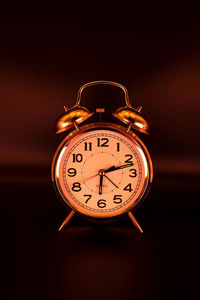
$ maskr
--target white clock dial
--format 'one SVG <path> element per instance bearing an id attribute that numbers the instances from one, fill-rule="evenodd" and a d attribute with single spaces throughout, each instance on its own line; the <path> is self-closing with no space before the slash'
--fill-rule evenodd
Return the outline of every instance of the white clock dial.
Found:
<path id="1" fill-rule="evenodd" d="M 94 130 L 79 133 L 67 142 L 63 146 L 57 158 L 55 169 L 55 178 L 58 189 L 64 201 L 77 211 L 85 215 L 96 218 L 107 218 L 119 215 L 127 211 L 139 202 L 146 189 L 149 177 L 149 170 L 146 156 L 142 148 L 136 140 L 125 133 L 108 129 L 98 129 L 94 128 Z"/>

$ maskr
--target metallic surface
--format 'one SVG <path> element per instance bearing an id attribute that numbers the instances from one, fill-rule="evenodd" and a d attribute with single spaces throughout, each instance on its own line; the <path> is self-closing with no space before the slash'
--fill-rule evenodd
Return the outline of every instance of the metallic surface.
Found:
<path id="1" fill-rule="evenodd" d="M 124 135 L 130 139 L 136 141 L 139 145 L 144 154 L 145 159 L 148 167 L 148 174 L 146 174 L 146 188 L 137 200 L 129 206 L 128 210 L 124 210 L 119 216 L 125 214 L 133 208 L 137 207 L 145 198 L 148 193 L 153 177 L 153 171 L 152 162 L 148 151 L 140 139 L 131 131 L 127 133 L 125 128 L 119 125 L 107 123 L 94 123 L 80 127 L 80 131 L 78 132 L 75 130 L 68 135 L 62 142 L 58 148 L 55 154 L 52 165 L 52 169 L 51 174 L 53 183 L 55 188 L 58 193 L 59 197 L 65 205 L 69 206 L 73 209 L 79 214 L 88 219 L 94 221 L 98 220 L 99 221 L 112 220 L 116 217 L 115 213 L 110 217 L 102 216 L 102 218 L 96 218 L 86 215 L 82 213 L 80 207 L 76 207 L 71 205 L 67 199 L 63 198 L 64 196 L 58 191 L 60 190 L 59 185 L 59 179 L 56 169 L 58 162 L 58 158 L 60 154 L 63 149 L 72 139 L 78 135 L 81 135 L 81 133 L 91 131 L 95 129 L 107 129 L 115 132 L 119 132 L 120 134 Z"/>
<path id="2" fill-rule="evenodd" d="M 75 126 L 74 123 L 79 124 L 84 121 L 91 117 L 93 113 L 90 113 L 89 110 L 83 107 L 75 107 L 68 110 L 62 115 L 57 119 L 56 124 L 56 132 L 57 134 L 65 131 Z M 65 109 L 66 111 L 66 106 Z"/>
<path id="3" fill-rule="evenodd" d="M 75 126 L 78 131 L 77 125 L 91 117 L 93 113 L 90 113 L 88 109 L 80 106 L 81 98 L 82 93 L 85 88 L 96 85 L 102 84 L 106 85 L 110 85 L 118 87 L 122 89 L 124 93 L 126 106 L 118 109 L 112 114 L 121 121 L 127 124 L 137 130 L 146 134 L 149 134 L 149 123 L 140 113 L 142 106 L 140 106 L 136 109 L 132 108 L 129 99 L 128 91 L 124 85 L 115 82 L 109 81 L 100 81 L 95 81 L 87 83 L 81 86 L 78 91 L 76 103 L 74 107 L 68 110 L 68 109 L 65 105 L 64 108 L 66 112 L 56 120 L 56 132 L 57 134 L 67 130 Z"/>
<path id="4" fill-rule="evenodd" d="M 137 110 L 130 108 L 123 107 L 118 109 L 113 113 L 114 116 L 123 122 L 127 124 L 131 127 L 132 127 L 138 131 L 143 132 L 141 133 L 149 134 L 149 123 L 140 113 L 141 107 Z"/>
<path id="5" fill-rule="evenodd" d="M 106 85 L 110 85 L 118 87 L 122 89 L 124 93 L 125 97 L 125 102 L 127 107 L 131 107 L 131 105 L 129 99 L 128 91 L 125 86 L 116 82 L 101 80 L 97 81 L 94 81 L 87 83 L 83 85 L 79 88 L 77 96 L 77 100 L 75 106 L 76 107 L 80 105 L 81 97 L 83 90 L 88 87 L 101 84 Z"/>
<path id="6" fill-rule="evenodd" d="M 60 231 L 65 227 L 66 227 L 68 223 L 74 215 L 75 213 L 72 209 L 71 211 L 68 215 L 64 220 L 59 228 L 59 232 Z"/>
<path id="7" fill-rule="evenodd" d="M 138 222 L 134 216 L 132 212 L 128 212 L 128 215 L 131 220 L 136 228 L 141 232 L 139 233 L 143 233 L 143 231 L 141 227 Z"/>

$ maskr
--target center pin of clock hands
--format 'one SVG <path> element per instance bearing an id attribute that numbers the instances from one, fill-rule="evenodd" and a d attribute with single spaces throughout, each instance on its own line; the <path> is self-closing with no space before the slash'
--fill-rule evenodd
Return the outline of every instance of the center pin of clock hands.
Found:
<path id="1" fill-rule="evenodd" d="M 100 176 L 99 191 L 99 195 L 103 194 L 102 193 L 103 181 L 103 177 L 107 178 L 116 188 L 120 188 L 105 174 L 107 172 L 102 169 L 100 171 L 99 169 L 98 175 Z"/>
<path id="2" fill-rule="evenodd" d="M 99 191 L 99 195 L 103 194 L 102 193 L 103 181 L 103 177 L 106 177 L 116 188 L 120 188 L 106 175 L 106 173 L 114 171 L 125 168 L 133 166 L 133 163 L 127 163 L 129 164 L 122 165 L 117 167 L 113 166 L 107 169 L 108 170 L 102 170 L 104 169 L 99 170 L 98 174 L 100 177 Z"/>

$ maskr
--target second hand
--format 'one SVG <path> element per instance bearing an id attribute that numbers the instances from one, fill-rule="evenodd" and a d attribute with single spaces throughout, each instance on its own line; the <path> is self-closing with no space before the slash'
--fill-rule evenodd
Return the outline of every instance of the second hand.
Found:
<path id="1" fill-rule="evenodd" d="M 107 177 L 108 176 L 104 174 L 104 175 L 115 187 L 119 188 L 111 179 Z"/>

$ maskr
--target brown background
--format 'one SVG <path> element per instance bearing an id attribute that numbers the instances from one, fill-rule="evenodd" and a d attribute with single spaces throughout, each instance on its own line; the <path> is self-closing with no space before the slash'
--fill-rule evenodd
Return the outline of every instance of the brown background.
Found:
<path id="1" fill-rule="evenodd" d="M 198 187 L 200 167 L 199 150 L 200 49 L 199 32 L 200 26 L 198 6 L 191 2 L 186 5 L 181 2 L 155 3 L 124 2 L 120 3 L 84 1 L 80 3 L 51 4 L 43 5 L 29 2 L 21 4 L 5 4 L 1 7 L 0 20 L 1 48 L 0 46 L 1 138 L 0 156 L 2 189 L 3 225 L 7 224 L 5 234 L 12 253 L 8 258 L 5 271 L 8 276 L 9 288 L 6 292 L 12 292 L 12 299 L 65 299 L 86 299 L 175 299 L 196 296 L 198 291 L 196 272 L 196 266 L 199 255 L 199 204 Z M 56 230 L 66 213 L 56 198 L 50 182 L 50 168 L 52 157 L 62 137 L 54 136 L 54 121 L 63 111 L 63 105 L 74 106 L 76 93 L 81 84 L 94 80 L 110 80 L 122 83 L 128 88 L 134 108 L 142 103 L 144 113 L 152 122 L 152 134 L 143 138 L 153 158 L 155 173 L 154 184 L 149 198 L 136 214 L 140 220 L 146 232 L 143 238 L 137 235 L 128 220 L 114 225 L 102 226 L 92 225 L 76 219 L 68 230 L 59 235 Z M 120 101 L 121 94 L 105 89 L 103 95 L 111 107 L 115 107 L 115 97 Z M 98 93 L 93 90 L 83 97 L 84 104 L 93 102 Z"/>
<path id="2" fill-rule="evenodd" d="M 198 122 L 200 87 L 199 80 L 200 76 L 199 13 L 195 7 L 174 4 L 156 5 L 148 4 L 116 5 L 84 3 L 78 5 L 60 6 L 50 5 L 42 7 L 28 4 L 21 6 L 10 6 L 1 10 L 1 45 L 0 52 L 1 74 L 1 117 L 2 139 L 0 163 L 18 165 L 27 164 L 48 164 L 55 149 L 55 144 L 53 128 L 55 118 L 63 111 L 62 106 L 67 103 L 70 107 L 74 104 L 77 90 L 85 82 L 102 79 L 120 82 L 127 87 L 132 97 L 134 106 L 142 104 L 146 114 L 152 122 L 152 136 L 148 143 L 151 143 L 151 152 L 155 160 L 155 167 L 165 170 L 176 171 L 188 170 L 195 171 L 200 170 L 198 134 Z"/>

